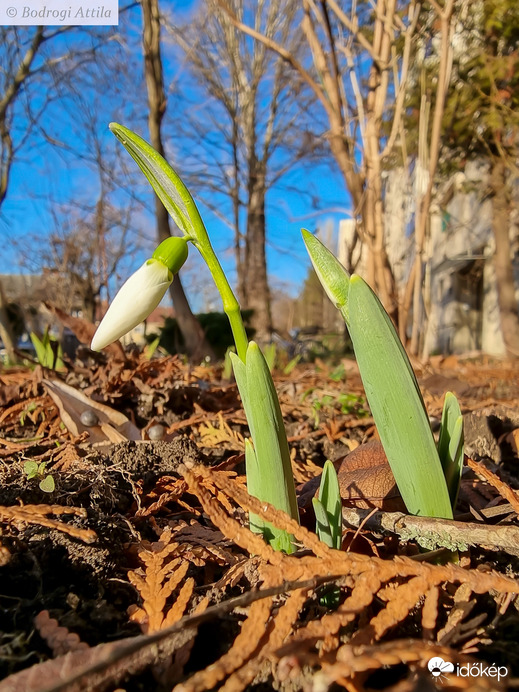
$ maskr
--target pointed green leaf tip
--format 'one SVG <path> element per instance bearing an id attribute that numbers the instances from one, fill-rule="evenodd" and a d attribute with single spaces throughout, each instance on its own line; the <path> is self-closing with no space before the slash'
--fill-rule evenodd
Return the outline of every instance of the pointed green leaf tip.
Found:
<path id="1" fill-rule="evenodd" d="M 209 243 L 206 233 L 199 230 L 203 225 L 197 207 L 189 191 L 174 169 L 168 163 L 151 145 L 138 135 L 127 128 L 117 123 L 110 123 L 109 128 L 131 155 L 178 226 L 184 233 L 197 239 L 200 244 L 205 245 Z"/>
<path id="2" fill-rule="evenodd" d="M 305 229 L 301 229 L 302 237 L 316 273 L 322 285 L 333 304 L 339 309 L 346 308 L 349 289 L 349 275 L 343 266 L 335 257 L 318 239 Z"/>

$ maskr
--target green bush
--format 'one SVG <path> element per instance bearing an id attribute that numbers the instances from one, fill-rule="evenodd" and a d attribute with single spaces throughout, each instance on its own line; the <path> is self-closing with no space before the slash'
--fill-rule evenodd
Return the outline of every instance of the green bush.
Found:
<path id="1" fill-rule="evenodd" d="M 234 344 L 234 340 L 228 318 L 224 312 L 209 312 L 196 315 L 205 333 L 206 338 L 213 349 L 218 359 L 224 359 L 227 349 Z M 159 346 L 171 354 L 182 353 L 184 349 L 184 341 L 176 319 L 167 317 L 164 322 L 164 326 L 159 330 L 159 334 L 153 333 L 146 335 L 147 343 L 152 343 L 157 336 L 159 336 Z M 240 313 L 245 324 L 248 338 L 252 338 L 254 331 L 249 324 L 252 316 L 253 310 L 245 310 Z"/>

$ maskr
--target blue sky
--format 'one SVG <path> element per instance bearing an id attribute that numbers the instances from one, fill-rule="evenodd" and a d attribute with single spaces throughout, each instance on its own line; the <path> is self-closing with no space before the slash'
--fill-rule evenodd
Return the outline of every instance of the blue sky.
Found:
<path id="1" fill-rule="evenodd" d="M 54 228 L 54 220 L 50 211 L 54 204 L 68 205 L 75 201 L 85 205 L 94 204 L 99 190 L 98 179 L 88 161 L 64 150 L 53 147 L 35 133 L 28 147 L 21 150 L 13 168 L 9 191 L 0 213 L 0 234 L 3 250 L 0 256 L 0 273 L 27 271 L 28 267 L 23 265 L 18 244 L 27 245 L 28 238 L 35 235 L 42 238 Z M 311 204 L 307 196 L 286 190 L 284 185 L 270 191 L 267 198 L 268 268 L 274 287 L 282 285 L 294 295 L 305 278 L 309 264 L 300 236 L 300 227 L 305 226 L 312 230 L 331 219 L 337 229 L 338 220 L 347 216 L 349 205 L 343 182 L 330 158 L 319 165 L 297 167 L 284 182 L 303 190 L 311 190 L 312 198 L 318 204 Z M 108 122 L 114 118 L 147 138 L 146 117 L 142 91 L 140 103 L 123 106 L 117 101 L 103 100 L 102 93 L 96 93 L 95 81 L 90 95 L 97 100 L 95 127 L 109 154 L 120 147 L 108 130 Z M 57 99 L 47 111 L 44 120 L 47 131 L 67 145 L 72 144 L 77 126 L 75 109 Z M 215 248 L 232 282 L 234 278 L 231 234 L 227 227 L 197 200 Z M 135 218 L 135 238 L 142 246 L 132 259 L 128 268 L 137 268 L 153 246 L 154 222 L 151 214 L 143 208 Z M 142 67 L 139 50 L 130 56 L 135 78 L 135 91 L 142 89 Z M 165 85 L 176 79 L 178 67 L 170 62 L 165 52 Z M 144 179 L 136 179 L 145 203 L 151 208 L 152 198 Z M 137 11 L 131 18 L 135 42 L 138 49 L 139 15 Z M 121 159 L 131 173 L 136 173 L 136 168 L 128 155 L 120 151 Z M 176 142 L 173 135 L 165 142 L 169 151 L 175 151 L 181 143 L 184 149 L 187 142 Z M 165 130 L 172 132 L 175 114 L 167 111 Z M 125 191 L 115 193 L 120 204 L 125 205 Z M 188 295 L 195 310 L 203 308 L 199 301 Z M 194 260 L 191 274 L 198 274 L 198 265 Z M 86 149 L 81 145 L 80 152 L 85 155 Z M 179 3 L 186 10 L 186 2 Z"/>

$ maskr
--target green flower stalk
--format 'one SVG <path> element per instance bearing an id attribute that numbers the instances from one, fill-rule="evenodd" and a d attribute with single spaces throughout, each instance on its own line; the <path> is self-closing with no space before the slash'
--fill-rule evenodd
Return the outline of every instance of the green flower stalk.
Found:
<path id="1" fill-rule="evenodd" d="M 210 271 L 222 298 L 223 307 L 228 317 L 236 345 L 237 355 L 231 354 L 232 363 L 249 426 L 252 442 L 248 440 L 245 445 L 248 489 L 251 494 L 285 512 L 298 521 L 299 517 L 287 439 L 279 403 L 268 365 L 257 344 L 248 342 L 239 306 L 211 244 L 208 234 L 192 196 L 178 175 L 164 159 L 143 139 L 123 126 L 113 123 L 109 126 L 134 159 L 185 236 L 164 241 L 141 269 L 128 280 L 114 300 L 93 339 L 92 348 L 102 348 L 143 320 L 157 306 L 176 273 L 187 259 L 187 243 L 191 242 L 200 252 Z M 250 519 L 251 529 L 262 533 L 274 548 L 288 552 L 294 551 L 292 537 L 277 529 L 253 514 Z"/>

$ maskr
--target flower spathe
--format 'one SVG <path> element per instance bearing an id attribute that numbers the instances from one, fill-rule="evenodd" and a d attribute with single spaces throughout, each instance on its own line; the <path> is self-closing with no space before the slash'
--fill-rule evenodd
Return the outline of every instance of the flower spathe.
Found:
<path id="1" fill-rule="evenodd" d="M 123 285 L 117 294 L 97 329 L 91 343 L 91 350 L 99 351 L 129 332 L 149 316 L 152 311 L 159 305 L 173 279 L 173 274 L 161 260 L 152 258 L 146 261 Z"/>

